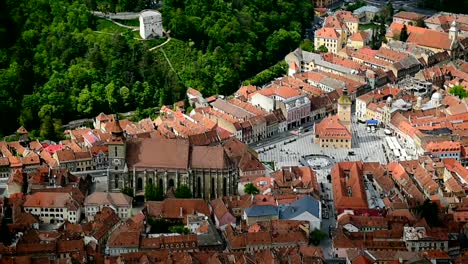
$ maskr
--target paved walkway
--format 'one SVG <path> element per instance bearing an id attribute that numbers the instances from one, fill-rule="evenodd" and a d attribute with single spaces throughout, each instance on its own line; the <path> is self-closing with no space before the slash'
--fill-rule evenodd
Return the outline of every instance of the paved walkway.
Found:
<path id="1" fill-rule="evenodd" d="M 131 20 L 138 19 L 140 13 L 138 12 L 129 12 L 111 13 L 105 13 L 97 11 L 92 11 L 91 13 L 96 16 L 109 19 Z"/>
<path id="2" fill-rule="evenodd" d="M 382 146 L 385 136 L 382 129 L 378 129 L 376 133 L 367 133 L 365 124 L 353 123 L 352 131 L 353 133 L 353 146 L 352 150 L 356 154 L 353 156 L 348 156 L 349 149 L 334 149 L 322 148 L 318 145 L 313 143 L 313 138 L 312 131 L 304 133 L 298 136 L 289 134 L 282 138 L 275 139 L 269 144 L 264 144 L 254 148 L 259 154 L 260 160 L 267 162 L 276 162 L 276 167 L 287 166 L 299 166 L 301 157 L 313 154 L 322 154 L 331 157 L 335 162 L 344 161 L 357 161 L 359 160 L 367 162 L 374 161 L 386 164 L 387 162 Z M 288 143 L 291 139 L 296 140 Z"/>
<path id="3" fill-rule="evenodd" d="M 374 161 L 386 164 L 387 162 L 383 148 L 385 135 L 383 129 L 379 129 L 374 133 L 368 133 L 365 124 L 357 123 L 355 119 L 352 126 L 353 140 L 353 146 L 354 156 L 348 156 L 349 149 L 333 149 L 323 148 L 313 143 L 313 131 L 303 133 L 297 136 L 287 132 L 269 139 L 269 142 L 261 142 L 257 147 L 254 143 L 253 147 L 259 154 L 260 161 L 270 162 L 274 162 L 277 169 L 283 166 L 304 166 L 309 164 L 301 164 L 300 162 L 303 156 L 314 154 L 320 154 L 330 156 L 334 163 L 342 161 L 360 161 L 369 162 Z M 322 200 L 322 208 L 327 208 L 329 215 L 328 219 L 322 219 L 322 225 L 321 230 L 328 234 L 330 226 L 333 230 L 336 226 L 335 211 L 333 204 L 333 195 L 331 183 L 328 182 L 327 177 L 330 173 L 332 165 L 329 168 L 316 170 L 318 182 L 323 185 L 322 194 L 324 196 Z M 327 239 L 323 240 L 320 245 L 324 252 L 325 258 L 329 259 L 333 257 L 334 253 L 332 245 L 332 240 L 327 235 Z M 378 198 L 375 202 L 380 205 Z M 373 193 L 370 197 L 377 197 Z"/>

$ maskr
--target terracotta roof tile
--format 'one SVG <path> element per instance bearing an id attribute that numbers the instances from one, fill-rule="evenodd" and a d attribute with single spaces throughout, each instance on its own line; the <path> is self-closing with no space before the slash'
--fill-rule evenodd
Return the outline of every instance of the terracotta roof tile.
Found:
<path id="1" fill-rule="evenodd" d="M 315 129 L 315 134 L 320 138 L 346 139 L 351 139 L 352 137 L 351 133 L 348 130 L 345 126 L 341 124 L 337 116 L 331 116 L 333 117 L 328 117 L 322 120 L 320 123 L 316 124 Z"/>
<path id="2" fill-rule="evenodd" d="M 129 167 L 148 167 L 171 168 L 187 169 L 189 165 L 189 142 L 186 140 L 175 140 L 169 139 L 165 140 L 157 139 L 136 139 L 127 141 L 127 162 Z M 154 151 L 156 148 L 158 151 Z"/>
<path id="3" fill-rule="evenodd" d="M 174 199 L 170 198 L 160 202 L 147 202 L 146 207 L 150 216 L 171 219 L 180 219 L 186 222 L 187 220 L 187 215 L 192 214 L 202 213 L 206 216 L 210 216 L 210 210 L 207 202 L 201 199 Z"/>
<path id="4" fill-rule="evenodd" d="M 318 38 L 336 39 L 337 39 L 340 37 L 340 33 L 335 30 L 334 28 L 328 27 L 324 27 L 316 31 L 315 32 L 315 37 Z"/>
<path id="5" fill-rule="evenodd" d="M 350 36 L 349 39 L 352 41 L 356 41 L 365 42 L 369 40 L 369 34 L 367 32 L 363 31 L 358 31 Z"/>
<path id="6" fill-rule="evenodd" d="M 67 208 L 70 210 L 76 211 L 79 207 L 78 201 L 75 201 L 69 193 L 65 193 L 43 192 L 37 192 L 27 196 L 23 207 L 30 207 L 53 208 Z"/>
<path id="7" fill-rule="evenodd" d="M 423 19 L 427 17 L 426 16 L 422 14 L 413 12 L 403 11 L 397 12 L 399 13 L 394 14 L 394 17 L 400 18 L 402 19 L 411 20 L 415 21 L 419 19 Z"/>
<path id="8" fill-rule="evenodd" d="M 407 40 L 408 43 L 413 43 L 424 47 L 435 48 L 445 50 L 450 50 L 451 48 L 452 42 L 447 33 L 432 30 L 426 29 L 424 32 L 420 33 L 414 33 L 410 34 L 408 39 Z"/>
<path id="9" fill-rule="evenodd" d="M 335 206 L 337 210 L 348 209 L 367 209 L 368 207 L 366 195 L 363 181 L 362 162 L 340 162 L 333 167 L 331 172 L 333 189 L 335 201 Z"/>

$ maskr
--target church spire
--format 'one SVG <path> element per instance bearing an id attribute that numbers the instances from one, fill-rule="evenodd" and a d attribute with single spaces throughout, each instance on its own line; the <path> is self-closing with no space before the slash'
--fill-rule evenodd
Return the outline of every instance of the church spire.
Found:
<path id="1" fill-rule="evenodd" d="M 109 132 L 110 132 L 112 137 L 111 140 L 114 141 L 121 140 L 125 140 L 124 131 L 121 126 L 118 118 L 118 114 L 116 114 L 114 119 L 109 125 Z"/>

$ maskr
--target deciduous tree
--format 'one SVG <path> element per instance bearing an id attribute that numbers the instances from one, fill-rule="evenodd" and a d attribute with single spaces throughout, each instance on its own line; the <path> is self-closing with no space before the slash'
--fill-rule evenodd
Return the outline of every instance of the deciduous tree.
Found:
<path id="1" fill-rule="evenodd" d="M 259 194 L 259 190 L 256 186 L 251 183 L 247 183 L 244 187 L 244 193 L 252 195 Z"/>
<path id="2" fill-rule="evenodd" d="M 193 197 L 192 193 L 190 189 L 187 185 L 180 185 L 175 191 L 175 196 L 176 198 L 185 199 L 191 198 Z"/>

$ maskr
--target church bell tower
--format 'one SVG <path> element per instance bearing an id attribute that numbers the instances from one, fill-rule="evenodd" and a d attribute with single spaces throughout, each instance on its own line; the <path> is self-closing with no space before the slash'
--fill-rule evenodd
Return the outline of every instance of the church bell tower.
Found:
<path id="1" fill-rule="evenodd" d="M 352 102 L 349 96 L 348 95 L 348 91 L 346 85 L 345 85 L 343 89 L 343 94 L 338 100 L 338 118 L 341 123 L 349 130 L 347 131 L 351 131 L 351 108 Z"/>

